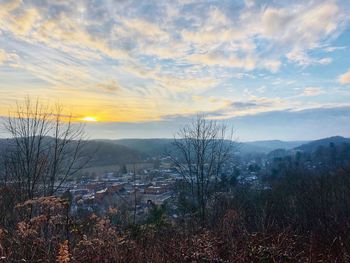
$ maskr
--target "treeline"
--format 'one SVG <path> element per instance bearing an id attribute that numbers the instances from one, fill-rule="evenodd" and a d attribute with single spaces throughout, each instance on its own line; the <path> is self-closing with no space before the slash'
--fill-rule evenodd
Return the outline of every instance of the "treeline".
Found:
<path id="1" fill-rule="evenodd" d="M 304 146 L 303 151 L 299 150 L 294 152 L 286 151 L 281 149 L 271 152 L 268 157 L 270 160 L 266 170 L 265 177 L 268 180 L 279 179 L 287 174 L 291 170 L 306 170 L 312 172 L 322 173 L 334 171 L 339 168 L 350 166 L 350 143 L 343 142 L 338 144 L 331 142 L 327 145 L 320 145 L 312 148 L 307 151 L 308 147 Z"/>

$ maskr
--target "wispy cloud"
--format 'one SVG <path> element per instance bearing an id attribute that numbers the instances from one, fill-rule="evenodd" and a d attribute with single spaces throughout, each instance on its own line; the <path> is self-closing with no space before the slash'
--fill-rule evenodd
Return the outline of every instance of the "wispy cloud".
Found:
<path id="1" fill-rule="evenodd" d="M 120 87 L 118 83 L 114 80 L 109 80 L 111 81 L 108 81 L 104 83 L 97 84 L 97 87 L 103 90 L 111 92 L 115 92 L 120 90 Z"/>
<path id="2" fill-rule="evenodd" d="M 346 49 L 348 47 L 344 46 L 327 46 L 329 47 L 325 47 L 323 50 L 327 52 L 333 52 Z"/>
<path id="3" fill-rule="evenodd" d="M 9 53 L 2 49 L 0 49 L 0 65 L 6 62 L 12 63 L 16 63 L 18 59 L 18 58 L 17 54 L 13 53 Z"/>
<path id="4" fill-rule="evenodd" d="M 3 72 L 0 86 L 3 100 L 26 93 L 58 98 L 77 108 L 78 116 L 94 112 L 102 116 L 100 119 L 114 121 L 147 121 L 164 119 L 171 115 L 192 114 L 199 111 L 211 113 L 219 118 L 228 118 L 233 116 L 299 107 L 314 104 L 324 105 L 328 102 L 327 91 L 320 83 L 323 73 L 330 69 L 328 79 L 336 79 L 343 84 L 349 83 L 349 71 L 338 77 L 334 69 L 339 66 L 344 73 L 350 66 L 347 62 L 337 62 L 350 53 L 346 44 L 338 39 L 348 28 L 350 6 L 343 1 L 289 1 L 278 3 L 274 1 L 183 1 L 103 1 L 98 2 L 90 1 L 0 1 L 0 66 Z M 14 73 L 21 79 L 30 79 L 30 83 L 24 80 L 16 85 L 17 93 L 13 88 L 13 77 Z M 0 105 L 0 114 L 6 114 L 6 108 Z M 297 96 L 294 88 L 299 88 Z"/>
<path id="5" fill-rule="evenodd" d="M 302 95 L 305 96 L 316 96 L 324 93 L 324 90 L 318 87 L 308 87 L 304 89 Z"/>
<path id="6" fill-rule="evenodd" d="M 350 68 L 348 71 L 340 75 L 338 78 L 339 83 L 344 84 L 350 84 Z"/>

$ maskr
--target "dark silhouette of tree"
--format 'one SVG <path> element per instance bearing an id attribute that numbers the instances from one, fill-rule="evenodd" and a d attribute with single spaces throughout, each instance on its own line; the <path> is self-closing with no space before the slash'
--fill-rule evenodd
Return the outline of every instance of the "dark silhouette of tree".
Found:
<path id="1" fill-rule="evenodd" d="M 85 138 L 84 127 L 79 124 L 73 124 L 73 116 L 64 114 L 62 106 L 57 104 L 53 107 L 42 103 L 38 100 L 31 100 L 28 96 L 22 104 L 17 104 L 15 110 L 10 112 L 8 117 L 4 124 L 6 129 L 10 135 L 9 144 L 4 158 L 6 179 L 6 183 L 17 188 L 20 192 L 19 198 L 22 200 L 30 199 L 37 196 L 52 195 L 60 188 L 67 178 L 75 174 L 83 168 L 91 158 L 84 153 Z"/>
<path id="2" fill-rule="evenodd" d="M 127 169 L 126 165 L 124 164 L 123 164 L 120 171 L 122 175 L 123 174 L 126 174 L 128 172 Z"/>
<path id="3" fill-rule="evenodd" d="M 224 167 L 227 167 L 232 160 L 235 143 L 233 140 L 233 132 L 226 123 L 206 119 L 204 115 L 198 115 L 191 124 L 187 125 L 176 134 L 174 141 L 174 146 L 176 153 L 172 157 L 174 163 L 177 170 L 182 176 L 183 180 L 187 183 L 189 196 L 193 203 L 197 208 L 201 222 L 205 224 L 207 206 L 208 200 L 211 196 L 218 188 L 221 175 L 224 171 Z"/>

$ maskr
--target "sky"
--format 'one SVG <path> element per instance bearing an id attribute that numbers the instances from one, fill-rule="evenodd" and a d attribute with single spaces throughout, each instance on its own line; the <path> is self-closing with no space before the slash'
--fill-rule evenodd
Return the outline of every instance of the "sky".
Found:
<path id="1" fill-rule="evenodd" d="M 208 118 L 226 122 L 233 125 L 238 138 L 242 140 L 257 140 L 274 139 L 291 140 L 314 139 L 335 135 L 350 136 L 350 0 L 286 0 L 282 1 L 266 0 L 173 0 L 163 1 L 141 0 L 102 0 L 98 1 L 78 0 L 67 1 L 33 0 L 0 0 L 0 116 L 6 117 L 14 104 L 28 96 L 47 101 L 58 101 L 74 115 L 76 121 L 86 123 L 86 129 L 90 138 L 139 138 L 172 137 L 181 126 L 191 121 L 197 113 L 205 114 Z"/>

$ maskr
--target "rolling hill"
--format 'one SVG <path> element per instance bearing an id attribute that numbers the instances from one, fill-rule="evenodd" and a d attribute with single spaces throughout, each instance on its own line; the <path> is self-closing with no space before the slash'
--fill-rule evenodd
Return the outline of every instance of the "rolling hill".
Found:
<path id="1" fill-rule="evenodd" d="M 304 144 L 295 148 L 295 150 L 297 150 L 305 152 L 312 152 L 316 151 L 318 147 L 322 146 L 327 147 L 332 143 L 335 145 L 340 145 L 345 143 L 350 144 L 350 139 L 340 136 L 332 136 L 334 137 L 330 137 L 317 140 Z"/>
<path id="2" fill-rule="evenodd" d="M 166 155 L 170 151 L 174 151 L 174 146 L 172 145 L 173 139 L 158 139 L 130 139 L 108 140 L 92 140 L 87 142 L 85 148 L 86 154 L 94 156 L 89 166 L 99 166 L 120 164 L 137 162 L 142 161 L 149 157 L 161 157 Z M 259 141 L 245 142 L 239 143 L 238 152 L 243 155 L 248 154 L 268 154 L 277 150 L 280 156 L 283 151 L 297 150 L 307 152 L 313 152 L 320 146 L 327 146 L 331 143 L 337 144 L 350 143 L 350 139 L 339 136 L 335 136 L 305 143 L 305 141 L 283 141 L 277 140 Z M 5 150 L 7 145 L 11 143 L 11 139 L 0 139 L 0 156 Z M 286 154 L 284 151 L 282 155 Z"/>

